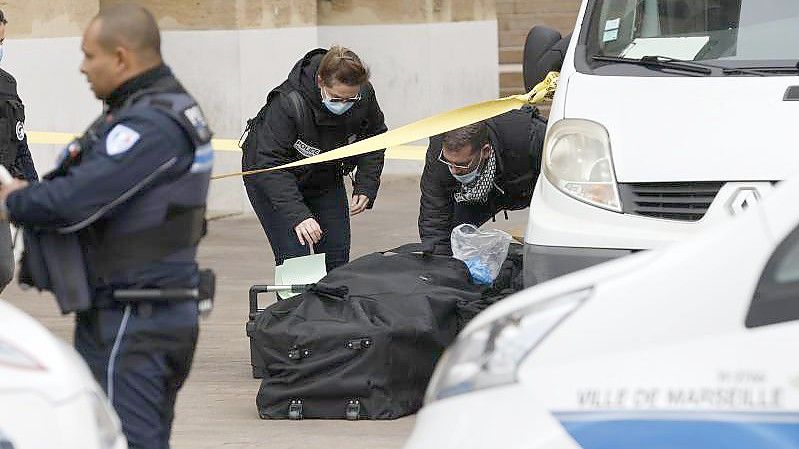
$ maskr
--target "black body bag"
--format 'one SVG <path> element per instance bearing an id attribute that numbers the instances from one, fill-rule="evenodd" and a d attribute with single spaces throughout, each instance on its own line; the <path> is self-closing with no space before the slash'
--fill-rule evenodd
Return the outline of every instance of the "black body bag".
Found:
<path id="1" fill-rule="evenodd" d="M 273 304 L 257 316 L 253 336 L 255 348 L 263 359 L 265 373 L 256 401 L 262 419 L 309 418 L 342 419 L 393 419 L 416 412 L 421 406 L 424 393 L 436 362 L 446 347 L 453 342 L 460 328 L 458 303 L 480 301 L 484 288 L 471 283 L 467 268 L 462 262 L 451 257 L 389 252 L 369 254 L 334 270 L 308 291 L 290 299 Z"/>

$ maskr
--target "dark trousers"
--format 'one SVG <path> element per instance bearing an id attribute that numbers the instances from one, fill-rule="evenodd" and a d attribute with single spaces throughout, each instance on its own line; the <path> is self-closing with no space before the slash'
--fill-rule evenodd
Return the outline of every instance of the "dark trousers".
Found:
<path id="1" fill-rule="evenodd" d="M 314 245 L 315 253 L 326 253 L 326 267 L 328 272 L 348 262 L 351 240 L 348 198 L 343 182 L 337 186 L 320 193 L 305 196 L 304 201 L 319 224 L 323 233 L 320 242 Z M 268 198 L 252 184 L 245 182 L 246 189 L 251 203 L 269 241 L 275 257 L 275 265 L 281 265 L 285 259 L 311 254 L 309 248 L 300 244 L 292 224 L 283 216 L 276 212 Z"/>
<path id="2" fill-rule="evenodd" d="M 119 416 L 130 449 L 168 449 L 176 397 L 190 370 L 198 335 L 198 313 L 196 301 L 182 301 L 157 304 L 147 303 L 92 310 L 77 314 L 75 334 L 75 347 L 85 360 Z"/>

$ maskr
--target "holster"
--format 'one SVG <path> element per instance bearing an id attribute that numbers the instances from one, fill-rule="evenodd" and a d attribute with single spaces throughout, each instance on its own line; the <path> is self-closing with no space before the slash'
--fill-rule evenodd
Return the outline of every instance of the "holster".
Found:
<path id="1" fill-rule="evenodd" d="M 25 249 L 22 259 L 19 275 L 19 283 L 24 286 L 29 286 L 52 292 L 55 296 L 60 309 L 63 314 L 87 310 L 91 307 L 91 300 L 90 287 L 83 253 L 78 235 L 74 233 L 64 234 L 47 231 L 36 231 L 25 228 L 24 233 Z"/>

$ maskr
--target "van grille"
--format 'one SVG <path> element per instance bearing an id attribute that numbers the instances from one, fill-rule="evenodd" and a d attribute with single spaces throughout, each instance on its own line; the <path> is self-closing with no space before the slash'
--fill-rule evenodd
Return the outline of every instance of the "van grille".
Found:
<path id="1" fill-rule="evenodd" d="M 664 182 L 660 183 L 619 183 L 619 189 L 624 213 L 649 217 L 682 221 L 699 221 L 705 214 L 724 183 L 720 182 Z"/>

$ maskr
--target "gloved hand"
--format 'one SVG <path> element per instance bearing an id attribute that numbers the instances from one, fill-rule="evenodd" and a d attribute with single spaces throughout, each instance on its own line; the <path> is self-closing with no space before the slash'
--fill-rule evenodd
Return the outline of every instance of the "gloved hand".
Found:
<path id="1" fill-rule="evenodd" d="M 470 272 L 472 278 L 475 283 L 481 285 L 490 285 L 493 281 L 490 271 L 487 265 L 481 261 L 479 257 L 471 258 L 465 261 L 465 263 Z"/>

